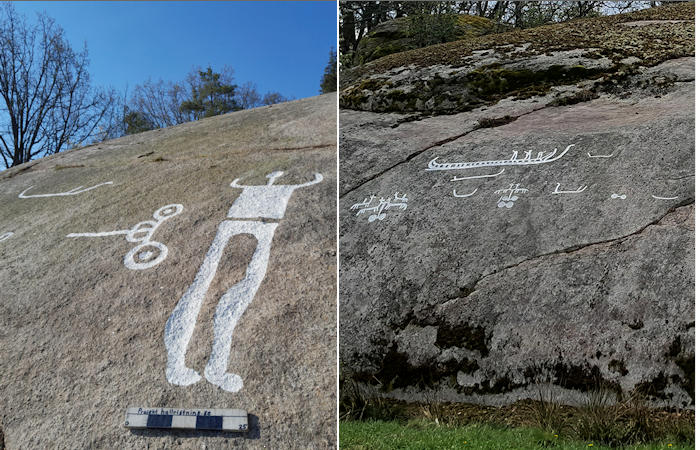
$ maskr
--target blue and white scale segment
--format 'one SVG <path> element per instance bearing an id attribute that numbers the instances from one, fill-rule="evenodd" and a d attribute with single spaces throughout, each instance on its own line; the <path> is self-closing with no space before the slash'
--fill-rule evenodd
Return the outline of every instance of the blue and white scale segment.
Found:
<path id="1" fill-rule="evenodd" d="M 126 413 L 125 426 L 128 428 L 149 429 L 153 428 L 166 429 L 211 430 L 242 432 L 248 431 L 248 418 L 246 410 L 234 409 L 189 409 L 142 407 L 129 407 Z"/>

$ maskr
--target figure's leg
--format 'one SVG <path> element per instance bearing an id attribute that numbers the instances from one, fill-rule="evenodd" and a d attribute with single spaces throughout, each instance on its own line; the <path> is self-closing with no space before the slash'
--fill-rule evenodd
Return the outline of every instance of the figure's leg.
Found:
<path id="1" fill-rule="evenodd" d="M 201 376 L 192 369 L 185 367 L 185 357 L 188 345 L 193 333 L 199 311 L 210 284 L 214 278 L 223 250 L 231 236 L 230 222 L 226 221 L 219 225 L 217 233 L 193 282 L 177 304 L 166 323 L 164 337 L 167 356 L 166 378 L 171 383 L 184 386 L 192 384 L 200 380 Z"/>
<path id="2" fill-rule="evenodd" d="M 256 249 L 248 265 L 244 279 L 229 289 L 220 299 L 214 316 L 214 341 L 211 356 L 205 370 L 205 377 L 212 383 L 229 392 L 237 392 L 242 388 L 243 384 L 239 375 L 226 372 L 231 348 L 232 336 L 235 326 L 256 294 L 266 272 L 273 235 L 278 224 L 274 223 L 250 222 L 231 222 L 238 224 L 235 234 L 252 234 L 257 240 Z"/>

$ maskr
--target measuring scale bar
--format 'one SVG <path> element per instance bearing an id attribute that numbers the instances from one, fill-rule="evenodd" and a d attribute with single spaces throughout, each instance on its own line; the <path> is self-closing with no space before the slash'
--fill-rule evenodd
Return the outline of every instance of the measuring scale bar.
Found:
<path id="1" fill-rule="evenodd" d="M 189 409 L 142 407 L 129 407 L 126 412 L 125 427 L 140 429 L 151 429 L 155 428 L 164 429 L 215 430 L 225 431 L 244 432 L 248 431 L 248 418 L 246 410 L 234 409 Z"/>

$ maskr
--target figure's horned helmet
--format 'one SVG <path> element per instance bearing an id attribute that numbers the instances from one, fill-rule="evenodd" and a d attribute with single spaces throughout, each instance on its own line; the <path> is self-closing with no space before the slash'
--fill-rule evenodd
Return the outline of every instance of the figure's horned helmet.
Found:
<path id="1" fill-rule="evenodd" d="M 267 185 L 254 185 L 250 186 L 238 184 L 239 179 L 235 179 L 231 184 L 232 187 L 244 189 L 230 208 L 227 218 L 268 218 L 279 219 L 283 218 L 289 198 L 295 189 L 316 184 L 323 180 L 323 176 L 316 172 L 314 180 L 302 184 L 294 185 L 274 185 L 275 180 L 283 175 L 283 171 L 275 171 L 265 176 L 269 179 Z"/>

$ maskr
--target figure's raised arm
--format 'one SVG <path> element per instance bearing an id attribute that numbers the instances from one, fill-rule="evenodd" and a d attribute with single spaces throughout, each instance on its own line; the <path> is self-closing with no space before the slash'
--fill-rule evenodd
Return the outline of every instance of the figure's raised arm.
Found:
<path id="1" fill-rule="evenodd" d="M 319 183 L 323 180 L 323 176 L 319 173 L 316 173 L 315 176 L 314 180 L 295 186 L 298 187 L 304 187 L 313 185 Z"/>
<path id="2" fill-rule="evenodd" d="M 234 188 L 244 188 L 247 186 L 238 184 L 238 183 L 240 179 L 238 177 L 231 182 L 230 186 Z"/>

